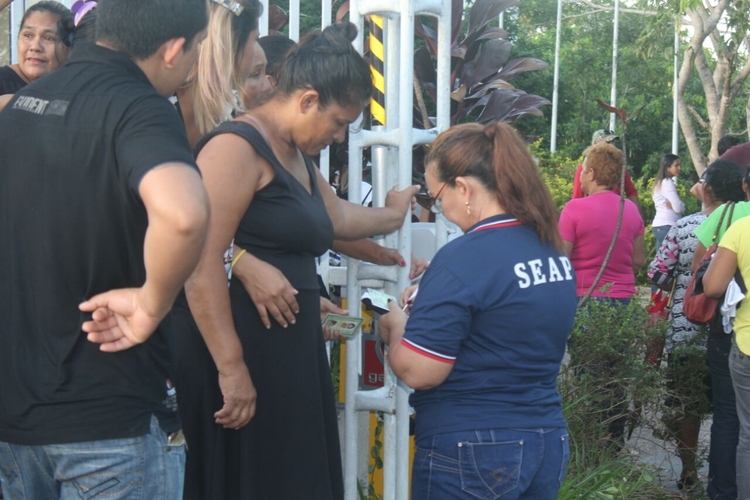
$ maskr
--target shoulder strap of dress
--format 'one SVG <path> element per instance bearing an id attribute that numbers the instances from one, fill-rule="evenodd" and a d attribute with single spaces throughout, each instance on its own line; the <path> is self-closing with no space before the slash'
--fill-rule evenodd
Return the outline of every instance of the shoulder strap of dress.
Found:
<path id="1" fill-rule="evenodd" d="M 246 141 L 262 156 L 272 165 L 274 169 L 283 168 L 275 155 L 263 137 L 257 129 L 251 125 L 243 121 L 233 121 L 235 120 L 222 123 L 212 131 L 207 134 L 200 139 L 195 148 L 195 156 L 197 157 L 201 150 L 208 142 L 212 138 L 222 134 L 230 133 L 238 136 L 242 138 Z"/>

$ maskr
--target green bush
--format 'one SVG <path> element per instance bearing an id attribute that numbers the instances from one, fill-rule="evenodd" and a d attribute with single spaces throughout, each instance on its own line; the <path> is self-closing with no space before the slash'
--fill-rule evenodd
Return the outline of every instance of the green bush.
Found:
<path id="1" fill-rule="evenodd" d="M 559 212 L 571 198 L 573 190 L 573 183 L 575 172 L 582 158 L 574 159 L 568 157 L 562 154 L 553 154 L 540 148 L 540 141 L 531 145 L 531 151 L 538 163 L 539 170 L 542 177 L 548 187 Z"/>
<path id="2" fill-rule="evenodd" d="M 631 429 L 642 424 L 640 417 L 641 413 L 661 414 L 665 390 L 664 373 L 662 367 L 652 365 L 647 359 L 647 355 L 665 334 L 667 325 L 664 321 L 650 322 L 645 308 L 636 299 L 626 306 L 591 300 L 578 311 L 569 342 L 569 359 L 563 366 L 558 382 L 571 438 L 571 458 L 566 479 L 558 499 L 605 499 L 660 498 L 659 487 L 653 484 L 651 473 L 642 466 L 633 463 L 629 457 L 620 455 L 619 440 L 608 433 L 609 427 L 620 414 L 626 418 Z"/>

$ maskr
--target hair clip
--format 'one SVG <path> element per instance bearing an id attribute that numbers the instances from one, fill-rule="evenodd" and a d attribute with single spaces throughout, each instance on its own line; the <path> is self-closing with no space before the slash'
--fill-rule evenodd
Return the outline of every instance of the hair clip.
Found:
<path id="1" fill-rule="evenodd" d="M 212 0 L 213 2 L 222 6 L 226 8 L 232 12 L 235 16 L 239 16 L 243 12 L 244 8 L 241 4 L 236 1 L 232 0 Z"/>
<path id="2" fill-rule="evenodd" d="M 97 7 L 98 5 L 96 1 L 77 0 L 71 7 L 71 11 L 74 15 L 74 25 L 77 26 L 85 15 L 86 14 Z"/>

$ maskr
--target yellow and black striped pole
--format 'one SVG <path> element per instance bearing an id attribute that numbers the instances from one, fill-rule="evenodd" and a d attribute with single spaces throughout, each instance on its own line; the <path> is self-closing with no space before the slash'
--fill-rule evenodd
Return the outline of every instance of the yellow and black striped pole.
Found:
<path id="1" fill-rule="evenodd" d="M 369 40 L 370 40 L 370 63 L 374 87 L 373 94 L 371 98 L 371 126 L 385 126 L 386 122 L 385 97 L 384 60 L 383 31 L 383 20 L 382 16 L 374 16 L 370 16 L 372 24 Z"/>

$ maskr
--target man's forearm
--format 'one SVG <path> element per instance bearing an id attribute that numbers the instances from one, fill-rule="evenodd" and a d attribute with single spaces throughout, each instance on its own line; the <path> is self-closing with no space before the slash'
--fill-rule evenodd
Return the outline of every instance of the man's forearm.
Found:
<path id="1" fill-rule="evenodd" d="M 165 217 L 150 217 L 144 245 L 144 259 L 146 271 L 146 281 L 143 287 L 144 293 L 153 311 L 165 314 L 170 308 L 177 294 L 198 263 L 205 241 L 208 222 L 208 210 L 197 205 L 201 204 L 196 202 L 196 206 L 183 208 L 187 212 L 179 217 L 180 223 L 175 223 L 175 218 Z"/>

